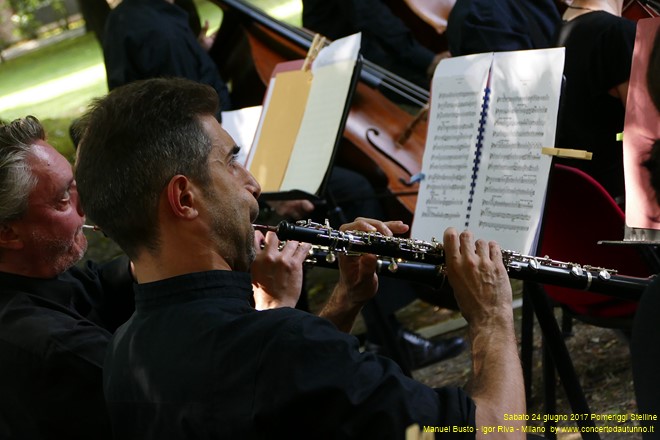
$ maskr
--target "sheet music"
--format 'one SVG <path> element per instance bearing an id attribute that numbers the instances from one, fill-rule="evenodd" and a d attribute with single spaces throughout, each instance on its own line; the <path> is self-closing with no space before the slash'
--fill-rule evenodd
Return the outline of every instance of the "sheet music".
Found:
<path id="1" fill-rule="evenodd" d="M 331 159 L 345 107 L 360 46 L 360 33 L 336 41 L 321 51 L 312 65 L 313 80 L 306 107 L 285 175 L 280 190 L 302 190 L 312 194 L 316 193 L 321 185 Z"/>
<path id="2" fill-rule="evenodd" d="M 423 159 L 422 172 L 425 176 L 420 185 L 416 209 L 411 234 L 415 238 L 429 241 L 434 237 L 440 239 L 446 227 L 452 226 L 463 229 L 471 187 L 470 172 L 476 151 L 479 122 L 488 75 L 492 60 L 492 53 L 450 58 L 441 61 L 434 73 L 432 84 L 428 134 Z"/>
<path id="3" fill-rule="evenodd" d="M 541 147 L 554 146 L 560 92 L 564 61 L 564 48 L 495 53 L 492 66 L 490 100 L 483 142 L 483 151 L 480 167 L 480 178 L 475 189 L 475 202 L 473 206 L 470 228 L 479 236 L 497 241 L 504 248 L 525 253 L 533 253 L 537 231 L 543 210 L 548 179 L 552 160 L 550 156 L 541 154 Z"/>
<path id="4" fill-rule="evenodd" d="M 246 164 L 247 160 L 256 132 L 262 110 L 262 106 L 256 106 L 252 107 L 247 107 L 236 110 L 222 112 L 222 126 L 230 135 L 241 149 L 238 158 L 239 162 Z"/>
<path id="5" fill-rule="evenodd" d="M 542 212 L 552 158 L 541 154 L 541 147 L 553 146 L 563 66 L 563 48 L 544 50 L 493 53 L 449 59 L 440 63 L 434 76 L 428 135 L 422 170 L 425 176 L 420 188 L 411 236 L 425 240 L 439 238 L 447 227 L 452 226 L 460 230 L 468 228 L 478 237 L 498 241 L 503 248 L 526 253 L 532 253 Z"/>

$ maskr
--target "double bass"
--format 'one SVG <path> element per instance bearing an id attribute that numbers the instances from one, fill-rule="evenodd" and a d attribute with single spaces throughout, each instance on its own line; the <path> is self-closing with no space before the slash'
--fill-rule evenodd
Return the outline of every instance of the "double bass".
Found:
<path id="1" fill-rule="evenodd" d="M 411 108 L 420 108 L 427 104 L 429 99 L 428 90 L 411 83 L 365 60 L 361 73 L 361 78 L 354 94 L 343 137 L 337 156 L 338 163 L 359 172 L 368 178 L 378 193 L 388 217 L 411 222 L 416 203 L 418 184 L 410 180 L 420 172 L 426 136 L 426 121 L 403 109 L 384 95 L 396 96 L 397 101 L 404 102 Z M 224 61 L 220 72 L 238 93 L 231 97 L 237 107 L 260 104 L 273 69 L 279 62 L 304 58 L 315 34 L 279 21 L 243 0 L 211 0 L 224 10 L 224 19 L 216 40 L 222 43 L 212 57 Z"/>

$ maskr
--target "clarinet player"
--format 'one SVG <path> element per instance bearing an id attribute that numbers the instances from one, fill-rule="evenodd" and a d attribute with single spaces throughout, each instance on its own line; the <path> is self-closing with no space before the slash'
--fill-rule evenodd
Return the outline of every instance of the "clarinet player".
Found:
<path id="1" fill-rule="evenodd" d="M 370 353 L 360 353 L 357 339 L 345 333 L 363 304 L 376 293 L 375 256 L 341 257 L 339 282 L 320 318 L 286 306 L 257 311 L 248 302 L 252 292 L 248 270 L 254 254 L 254 231 L 252 225 L 258 211 L 259 184 L 235 158 L 237 147 L 214 117 L 218 101 L 211 88 L 181 79 L 152 79 L 119 87 L 94 104 L 86 116 L 86 128 L 80 144 L 76 172 L 81 201 L 88 216 L 124 249 L 134 262 L 137 281 L 135 314 L 113 337 L 104 368 L 104 391 L 117 439 L 224 438 L 404 438 L 406 428 L 415 423 L 437 432 L 437 437 L 480 438 L 489 426 L 501 429 L 499 438 L 522 438 L 520 417 L 525 411 L 523 382 L 514 332 L 510 285 L 497 243 L 474 240 L 471 234 L 450 229 L 444 233 L 448 276 L 469 326 L 473 375 L 470 387 L 433 389 L 406 377 L 392 360 Z M 342 228 L 393 234 L 407 230 L 402 223 L 360 219 Z"/>

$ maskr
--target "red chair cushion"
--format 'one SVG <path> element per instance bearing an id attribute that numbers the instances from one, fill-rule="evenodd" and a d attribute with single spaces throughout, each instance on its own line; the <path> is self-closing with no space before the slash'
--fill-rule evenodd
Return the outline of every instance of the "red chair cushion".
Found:
<path id="1" fill-rule="evenodd" d="M 624 275 L 645 277 L 649 276 L 651 271 L 636 249 L 628 247 L 596 244 L 601 240 L 620 240 L 624 232 L 625 215 L 612 198 L 598 182 L 584 172 L 574 168 L 556 164 L 553 168 L 553 173 L 545 210 L 540 249 L 537 255 L 549 257 L 556 260 L 613 269 Z M 634 315 L 638 302 L 618 299 L 610 296 L 561 287 L 546 285 L 545 289 L 551 298 L 567 307 L 577 314 L 593 317 L 609 317 L 626 318 Z"/>

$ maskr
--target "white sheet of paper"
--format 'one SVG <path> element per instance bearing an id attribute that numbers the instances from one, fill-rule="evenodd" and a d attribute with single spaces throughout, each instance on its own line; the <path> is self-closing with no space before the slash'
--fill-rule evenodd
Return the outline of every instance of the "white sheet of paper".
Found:
<path id="1" fill-rule="evenodd" d="M 426 176 L 421 185 L 411 234 L 416 238 L 427 240 L 440 237 L 446 227 L 453 226 L 460 230 L 468 228 L 479 238 L 498 241 L 502 248 L 524 253 L 534 253 L 538 228 L 542 213 L 552 157 L 540 154 L 543 146 L 553 146 L 564 60 L 564 48 L 551 49 L 494 53 L 450 59 L 439 64 L 434 77 L 429 131 L 422 170 Z M 479 154 L 475 154 L 478 141 L 481 106 L 489 67 L 490 79 L 486 115 Z"/>
<path id="2" fill-rule="evenodd" d="M 449 226 L 464 229 L 471 187 L 471 171 L 476 149 L 480 115 L 489 72 L 492 62 L 492 53 L 447 58 L 441 61 L 434 73 L 431 94 L 431 104 L 427 137 L 422 166 L 422 172 L 425 176 L 420 185 L 411 234 L 415 238 L 429 241 L 433 238 L 441 239 L 445 228 Z"/>
<path id="3" fill-rule="evenodd" d="M 541 148 L 554 146 L 558 110 L 564 61 L 564 48 L 495 53 L 492 70 L 490 99 L 480 167 L 480 177 L 476 185 L 469 227 L 479 236 L 497 241 L 503 248 L 523 253 L 534 254 L 538 230 L 545 202 L 545 197 L 552 160 L 551 156 L 541 154 Z"/>
<path id="4" fill-rule="evenodd" d="M 252 107 L 247 107 L 236 110 L 222 112 L 222 126 L 229 134 L 233 138 L 237 145 L 241 147 L 238 158 L 239 163 L 246 164 L 247 160 L 256 132 L 262 110 L 262 106 L 256 106 Z"/>
<path id="5" fill-rule="evenodd" d="M 321 50 L 312 66 L 313 80 L 305 112 L 284 179 L 280 191 L 299 190 L 314 194 L 318 191 L 331 160 L 341 119 L 346 106 L 352 78 L 360 47 L 360 33 L 334 41 L 330 46 Z"/>

